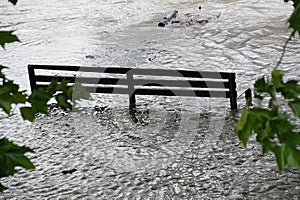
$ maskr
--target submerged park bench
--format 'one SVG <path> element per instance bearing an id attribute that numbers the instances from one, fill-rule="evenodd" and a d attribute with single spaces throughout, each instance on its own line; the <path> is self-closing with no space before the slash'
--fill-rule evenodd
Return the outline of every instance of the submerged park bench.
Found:
<path id="1" fill-rule="evenodd" d="M 80 83 L 91 93 L 125 94 L 129 94 L 129 104 L 131 108 L 135 107 L 136 102 L 135 95 L 141 95 L 177 96 L 202 97 L 229 98 L 230 100 L 231 111 L 237 109 L 237 97 L 235 77 L 235 73 L 221 72 L 195 71 L 183 70 L 161 69 L 126 68 L 122 67 L 88 67 L 74 66 L 52 65 L 28 65 L 28 69 L 31 89 L 32 91 L 40 87 L 48 86 L 53 79 L 57 79 L 59 81 L 68 80 L 70 84 L 75 83 Z"/>

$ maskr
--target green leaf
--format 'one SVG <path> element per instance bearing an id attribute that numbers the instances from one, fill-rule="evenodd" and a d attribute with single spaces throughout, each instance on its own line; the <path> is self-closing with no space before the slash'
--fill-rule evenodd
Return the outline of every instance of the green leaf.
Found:
<path id="1" fill-rule="evenodd" d="M 284 147 L 279 146 L 275 146 L 272 150 L 274 152 L 276 159 L 277 164 L 280 172 L 281 171 L 284 169 L 284 168 L 286 164 L 285 162 L 285 158 L 284 155 L 285 157 L 284 151 L 285 153 L 285 147 L 283 146 Z"/>
<path id="2" fill-rule="evenodd" d="M 285 156 L 284 151 L 285 153 L 285 147 L 276 145 L 276 143 L 269 140 L 270 139 L 266 139 L 262 142 L 263 152 L 264 153 L 268 153 L 266 152 L 272 151 L 275 155 L 276 161 L 280 172 L 281 171 L 284 169 L 284 168 L 286 164 L 285 161 Z"/>
<path id="3" fill-rule="evenodd" d="M 256 90 L 256 92 L 261 93 L 270 91 L 269 90 L 269 85 L 266 81 L 265 77 L 263 77 L 257 80 L 256 81 L 254 85 L 254 86 Z"/>
<path id="4" fill-rule="evenodd" d="M 31 107 L 22 107 L 20 108 L 21 114 L 24 120 L 27 120 L 32 122 L 35 118 L 35 112 L 33 108 Z"/>
<path id="5" fill-rule="evenodd" d="M 0 192 L 2 192 L 7 189 L 8 189 L 8 188 L 4 186 L 0 183 Z"/>
<path id="6" fill-rule="evenodd" d="M 26 101 L 27 95 L 22 93 L 25 91 L 19 91 L 19 85 L 16 84 L 12 81 L 4 78 L 2 81 L 2 85 L 0 85 L 0 108 L 2 108 L 4 110 L 6 114 L 10 114 L 10 112 L 12 108 L 12 104 L 14 104 L 25 103 Z M 3 73 L 2 75 L 5 77 L 5 76 Z"/>
<path id="7" fill-rule="evenodd" d="M 268 124 L 271 119 L 272 112 L 266 109 L 258 108 L 254 108 L 250 110 L 251 116 L 252 117 L 247 120 L 252 120 L 251 124 L 249 124 L 253 130 L 257 135 L 257 141 L 261 142 L 263 140 L 267 137 L 270 137 L 272 134 L 271 130 L 271 126 L 272 125 Z"/>
<path id="8" fill-rule="evenodd" d="M 295 148 L 296 147 L 287 146 L 289 145 L 284 145 L 285 149 L 284 155 L 286 160 L 286 164 L 290 167 L 293 167 L 300 168 L 300 151 Z"/>
<path id="9" fill-rule="evenodd" d="M 271 121 L 267 120 L 264 125 L 264 129 L 261 135 L 262 135 L 261 139 L 268 138 L 272 136 L 272 131 L 271 127 L 270 122 Z"/>
<path id="10" fill-rule="evenodd" d="M 280 172 L 281 171 L 282 171 L 286 165 L 290 167 L 293 167 L 300 168 L 300 151 L 295 148 L 297 147 L 285 144 L 284 144 L 281 146 L 276 145 L 275 143 L 268 140 L 266 140 L 262 143 L 263 147 L 263 153 L 266 153 L 270 151 L 274 152 L 276 159 L 277 164 Z"/>
<path id="11" fill-rule="evenodd" d="M 8 69 L 8 67 L 1 65 L 0 66 L 0 71 L 2 71 L 2 69 Z"/>
<path id="12" fill-rule="evenodd" d="M 2 48 L 5 48 L 5 44 L 7 43 L 20 42 L 20 41 L 16 35 L 12 34 L 14 32 L 12 31 L 0 31 L 0 46 L 1 44 Z"/>
<path id="13" fill-rule="evenodd" d="M 275 88 L 279 88 L 283 87 L 282 81 L 283 75 L 281 71 L 279 70 L 273 70 L 272 73 L 272 81 L 275 87 Z"/>
<path id="14" fill-rule="evenodd" d="M 47 86 L 47 91 L 51 94 L 53 95 L 57 90 L 58 86 L 58 80 L 56 79 L 52 79 L 52 80 L 48 87 Z"/>
<path id="15" fill-rule="evenodd" d="M 262 108 L 254 108 L 249 110 L 252 112 L 250 113 L 256 116 L 258 118 L 260 119 L 258 120 L 264 120 L 262 121 L 269 120 L 270 118 L 271 112 L 269 110 Z"/>
<path id="16" fill-rule="evenodd" d="M 293 146 L 295 146 L 300 145 L 300 135 L 299 133 L 291 132 L 285 132 L 287 133 L 283 134 L 282 139 L 282 141 L 288 145 Z"/>
<path id="17" fill-rule="evenodd" d="M 64 109 L 71 109 L 72 107 L 72 106 L 68 101 L 68 97 L 62 93 L 61 93 L 57 95 L 56 94 L 55 98 L 59 106 Z"/>
<path id="18" fill-rule="evenodd" d="M 68 88 L 67 83 L 68 85 L 69 81 L 65 79 L 63 80 L 62 80 L 60 84 L 58 84 L 56 89 L 58 90 L 56 91 L 61 91 L 65 94 L 67 95 L 68 91 L 69 86 Z"/>
<path id="19" fill-rule="evenodd" d="M 263 154 L 268 153 L 270 151 L 274 151 L 274 150 L 276 147 L 277 146 L 276 143 L 273 142 L 268 139 L 263 139 L 261 143 L 263 148 L 262 147 Z"/>
<path id="20" fill-rule="evenodd" d="M 43 113 L 47 114 L 48 112 L 48 108 L 47 104 L 50 99 L 51 99 L 52 95 L 52 94 L 47 91 L 47 88 L 39 88 L 35 90 L 34 90 L 30 96 L 29 95 L 28 102 L 30 102 L 34 112 L 37 113 Z"/>
<path id="21" fill-rule="evenodd" d="M 26 95 L 21 92 L 18 92 L 12 95 L 12 103 L 18 104 L 21 103 L 25 103 L 26 101 L 27 95 Z"/>
<path id="22" fill-rule="evenodd" d="M 291 81 L 286 82 L 282 88 L 278 89 L 279 93 L 280 91 L 281 93 L 285 99 L 297 99 L 300 94 L 300 84 L 299 86 L 298 81 L 293 80 L 289 80 Z"/>
<path id="23" fill-rule="evenodd" d="M 0 78 L 5 80 L 6 79 L 6 75 L 1 71 L 4 69 L 5 69 L 9 68 L 2 65 L 0 65 Z"/>
<path id="24" fill-rule="evenodd" d="M 300 29 L 300 4 L 298 4 L 295 8 L 293 12 L 288 21 L 289 23 L 289 27 L 293 29 L 298 31 L 299 33 Z"/>
<path id="25" fill-rule="evenodd" d="M 0 164 L 1 162 L 0 169 L 0 177 L 4 177 L 15 174 L 16 172 L 15 167 L 19 166 L 24 168 L 27 169 L 34 169 L 35 167 L 31 161 L 24 155 L 27 152 L 33 152 L 33 150 L 27 147 L 23 146 L 19 146 L 13 143 L 7 139 L 6 138 L 2 138 L 1 140 L 0 138 Z"/>
<path id="26" fill-rule="evenodd" d="M 299 118 L 300 118 L 300 99 L 297 100 L 289 102 L 289 105 L 292 109 L 295 115 Z"/>
<path id="27" fill-rule="evenodd" d="M 19 85 L 15 84 L 14 82 L 10 80 L 7 80 L 3 82 L 3 86 L 4 86 L 8 89 L 7 92 L 12 93 L 17 93 L 19 89 Z"/>
<path id="28" fill-rule="evenodd" d="M 298 142 L 297 141 L 297 138 L 294 132 L 293 131 L 296 126 L 295 125 L 291 123 L 289 119 L 290 115 L 283 113 L 278 112 L 280 113 L 276 114 L 278 115 L 273 117 L 271 127 L 272 125 L 272 131 L 277 134 L 279 141 L 286 143 L 291 143 L 294 141 Z M 294 140 L 293 138 L 294 136 Z"/>
<path id="29" fill-rule="evenodd" d="M 240 120 L 238 121 L 236 126 L 235 129 L 235 134 L 238 136 L 242 143 L 245 148 L 246 148 L 248 140 L 252 133 L 252 130 L 251 125 L 252 121 L 249 121 L 249 110 L 247 109 L 245 109 L 241 116 Z"/>
<path id="30" fill-rule="evenodd" d="M 11 111 L 12 108 L 11 103 L 12 102 L 7 101 L 6 98 L 2 98 L 3 96 L 3 95 L 1 96 L 0 94 L 0 108 L 2 108 L 5 112 L 5 113 L 9 115 Z"/>
<path id="31" fill-rule="evenodd" d="M 14 5 L 16 5 L 18 1 L 19 0 L 7 0 L 10 2 Z"/>
<path id="32" fill-rule="evenodd" d="M 263 77 L 257 80 L 256 81 L 254 85 L 254 94 L 255 98 L 260 99 L 258 100 L 263 100 L 263 98 L 262 94 L 265 93 L 269 94 L 272 98 L 272 99 L 276 97 L 275 92 L 276 92 L 274 86 L 271 84 L 269 82 L 265 77 Z"/>

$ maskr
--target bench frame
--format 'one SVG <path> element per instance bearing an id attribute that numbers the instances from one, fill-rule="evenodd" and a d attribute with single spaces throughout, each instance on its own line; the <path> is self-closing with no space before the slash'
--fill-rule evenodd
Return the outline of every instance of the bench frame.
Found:
<path id="1" fill-rule="evenodd" d="M 119 67 L 92 67 L 74 66 L 52 65 L 28 65 L 28 70 L 31 90 L 32 92 L 35 88 L 48 86 L 52 79 L 56 79 L 59 81 L 66 79 L 71 84 L 77 82 L 82 84 L 90 93 L 129 94 L 129 104 L 131 108 L 135 108 L 136 102 L 135 95 L 148 95 L 171 96 L 186 96 L 203 97 L 230 98 L 231 111 L 237 109 L 237 94 L 236 90 L 235 73 L 223 72 L 194 71 L 184 70 L 158 69 L 127 68 Z M 36 73 L 38 69 L 48 73 L 40 75 Z M 62 72 L 69 73 L 74 73 L 71 75 L 61 75 Z M 52 73 L 57 73 L 54 75 L 49 75 L 50 71 Z M 114 77 L 120 75 L 124 77 L 118 78 Z M 93 75 L 83 75 L 86 74 L 95 74 Z M 82 74 L 73 74 L 79 72 Z M 100 77 L 104 75 L 107 77 Z"/>

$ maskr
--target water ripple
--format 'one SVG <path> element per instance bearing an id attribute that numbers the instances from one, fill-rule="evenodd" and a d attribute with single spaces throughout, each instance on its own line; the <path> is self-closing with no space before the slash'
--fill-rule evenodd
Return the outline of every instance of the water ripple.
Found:
<path id="1" fill-rule="evenodd" d="M 88 106 L 104 105 L 108 107 L 105 111 L 83 110 L 78 113 L 70 113 L 53 110 L 49 116 L 40 115 L 34 124 L 24 123 L 17 115 L 1 120 L 0 129 L 7 131 L 0 136 L 7 136 L 19 144 L 25 144 L 33 148 L 36 153 L 30 156 L 36 165 L 36 169 L 32 171 L 21 170 L 16 176 L 0 179 L 9 189 L 0 195 L 0 199 L 69 199 L 252 199 L 274 199 L 299 198 L 299 171 L 291 169 L 278 174 L 273 155 L 262 156 L 259 148 L 252 137 L 247 150 L 242 148 L 232 130 L 238 118 L 227 112 L 220 114 L 220 110 L 229 110 L 228 101 L 206 99 L 196 100 L 176 98 L 138 97 L 139 106 L 134 119 L 129 114 L 127 108 L 127 96 L 99 96 Z M 8 75 L 18 80 L 23 88 L 29 89 L 26 65 L 30 63 L 45 64 L 78 64 L 94 66 L 122 66 L 148 68 L 173 68 L 200 70 L 232 71 L 237 73 L 237 89 L 239 93 L 252 86 L 255 79 L 270 72 L 277 62 L 290 31 L 286 27 L 285 22 L 292 8 L 281 1 L 268 0 L 263 2 L 240 0 L 236 1 L 224 0 L 218 2 L 171 0 L 163 1 L 122 0 L 108 1 L 49 1 L 43 0 L 38 4 L 33 1 L 22 1 L 15 7 L 1 2 L 0 29 L 14 29 L 21 40 L 21 44 L 9 44 L 0 59 L 1 64 L 12 67 Z M 299 78 L 299 62 L 296 56 L 299 52 L 299 40 L 292 40 L 289 45 L 281 67 L 289 78 Z M 186 23 L 158 28 L 157 23 L 165 12 L 175 8 L 179 11 L 179 20 L 202 19 L 212 17 L 211 21 L 205 25 L 187 26 Z M 239 108 L 245 104 L 239 100 Z"/>

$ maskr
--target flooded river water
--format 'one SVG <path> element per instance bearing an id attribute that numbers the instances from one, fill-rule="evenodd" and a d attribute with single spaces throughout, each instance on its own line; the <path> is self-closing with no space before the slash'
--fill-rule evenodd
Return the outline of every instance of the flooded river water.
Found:
<path id="1" fill-rule="evenodd" d="M 243 149 L 232 131 L 245 103 L 243 99 L 239 99 L 237 112 L 231 112 L 228 100 L 169 97 L 138 97 L 136 119 L 129 115 L 127 97 L 122 95 L 99 95 L 76 112 L 69 113 L 53 108 L 48 116 L 39 115 L 34 123 L 24 123 L 17 114 L 0 120 L 1 136 L 6 136 L 17 143 L 33 147 L 35 154 L 29 154 L 37 168 L 31 171 L 20 169 L 19 173 L 12 177 L 5 178 L 0 182 L 11 188 L 0 195 L 0 199 L 296 199 L 300 198 L 300 170 L 289 169 L 279 174 L 273 155 L 261 156 L 261 150 L 252 137 L 247 149 Z M 282 48 L 291 31 L 286 28 L 286 21 L 293 8 L 281 0 L 252 1 L 240 0 L 236 1 L 226 0 L 219 1 L 169 0 L 165 1 L 119 0 L 103 1 L 79 0 L 51 1 L 21 0 L 15 7 L 3 0 L 0 4 L 0 28 L 4 30 L 14 30 L 22 42 L 7 45 L 5 51 L 1 51 L 0 64 L 11 67 L 7 72 L 10 78 L 21 84 L 22 88 L 29 90 L 27 64 L 52 64 L 96 66 L 121 66 L 143 68 L 186 69 L 233 72 L 237 73 L 237 88 L 238 94 L 251 87 L 256 79 L 264 74 L 268 74 L 276 64 L 282 52 Z M 295 55 L 299 54 L 299 38 L 289 42 L 287 51 L 280 68 L 286 73 L 288 78 L 299 79 L 299 60 Z M 186 23 L 169 25 L 163 28 L 156 26 L 165 12 L 174 9 L 178 10 L 178 19 L 184 22 L 210 18 L 209 23 L 190 25 Z"/>

